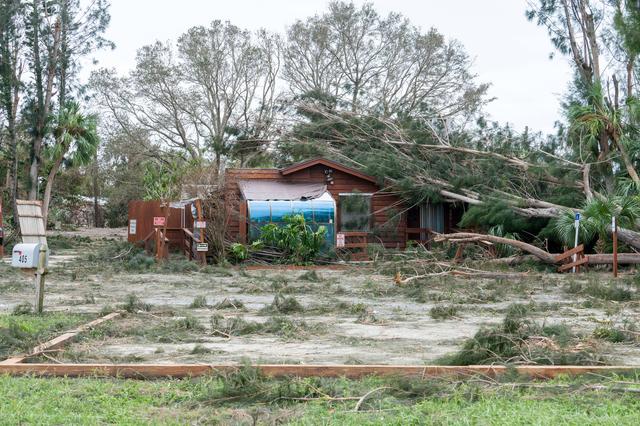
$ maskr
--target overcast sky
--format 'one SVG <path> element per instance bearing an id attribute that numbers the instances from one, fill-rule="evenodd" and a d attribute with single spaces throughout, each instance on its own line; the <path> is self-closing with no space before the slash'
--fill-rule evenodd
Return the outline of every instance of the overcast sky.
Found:
<path id="1" fill-rule="evenodd" d="M 490 96 L 497 98 L 486 108 L 492 119 L 513 124 L 520 131 L 527 125 L 533 130 L 552 132 L 554 121 L 560 117 L 559 105 L 561 96 L 565 91 L 571 76 L 567 59 L 559 56 L 550 61 L 549 56 L 553 49 L 545 31 L 525 19 L 526 0 L 459 0 L 453 1 L 431 0 L 373 0 L 377 10 L 384 15 L 391 11 L 400 12 L 425 31 L 433 26 L 446 36 L 460 41 L 474 60 L 474 69 L 481 81 L 491 83 Z M 329 1 L 325 0 L 111 0 L 111 23 L 106 36 L 116 44 L 116 50 L 97 54 L 100 66 L 116 68 L 119 73 L 125 73 L 134 66 L 136 50 L 157 40 L 174 40 L 191 26 L 207 24 L 214 19 L 227 20 L 238 26 L 252 30 L 261 28 L 282 33 L 294 21 L 324 11 Z"/>

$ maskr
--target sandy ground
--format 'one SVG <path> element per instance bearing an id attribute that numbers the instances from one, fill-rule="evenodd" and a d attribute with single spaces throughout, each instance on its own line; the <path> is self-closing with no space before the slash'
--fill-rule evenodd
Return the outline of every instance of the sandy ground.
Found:
<path id="1" fill-rule="evenodd" d="M 123 240 L 127 238 L 127 227 L 121 228 L 79 228 L 73 231 L 61 231 L 51 230 L 47 231 L 47 236 L 60 236 L 69 238 L 78 237 L 86 237 L 92 239 L 116 239 Z"/>
<path id="2" fill-rule="evenodd" d="M 471 337 L 482 327 L 501 323 L 506 308 L 513 302 L 534 303 L 545 308 L 536 310 L 534 319 L 548 324 L 564 322 L 580 333 L 591 334 L 598 324 L 623 318 L 637 323 L 640 318 L 640 308 L 635 301 L 622 305 L 610 302 L 588 309 L 581 305 L 586 299 L 567 294 L 562 288 L 574 277 L 553 274 L 539 275 L 525 281 L 444 279 L 438 277 L 424 283 L 429 300 L 415 300 L 396 286 L 390 276 L 377 274 L 370 269 L 318 270 L 319 282 L 305 280 L 304 271 L 241 271 L 234 269 L 184 273 L 136 273 L 114 272 L 108 269 L 94 273 L 83 267 L 83 260 L 90 248 L 76 250 L 63 250 L 51 258 L 51 273 L 47 279 L 46 310 L 98 313 L 106 306 L 117 307 L 123 304 L 127 295 L 133 293 L 153 307 L 151 313 L 129 315 L 113 324 L 116 329 L 141 329 L 169 323 L 187 315 L 196 317 L 205 329 L 175 341 L 155 338 L 151 333 L 134 333 L 113 337 L 84 338 L 70 346 L 68 352 L 82 362 L 116 361 L 172 363 L 179 362 L 224 363 L 247 359 L 260 362 L 406 364 L 425 364 L 459 349 L 462 342 Z M 271 316 L 260 311 L 272 302 L 277 290 L 294 297 L 305 307 L 305 312 L 286 315 L 288 319 L 322 325 L 322 332 L 306 333 L 298 338 L 287 338 L 266 334 L 253 334 L 228 338 L 213 336 L 209 319 L 217 312 L 227 318 L 241 316 L 248 321 L 264 322 Z M 9 312 L 18 304 L 33 301 L 32 279 L 4 265 L 0 265 L 0 312 Z M 603 350 L 622 364 L 640 364 L 640 347 L 636 344 L 603 344 Z M 456 317 L 445 320 L 434 320 L 428 313 L 433 306 L 453 304 L 459 308 Z M 245 305 L 245 312 L 232 309 L 215 310 L 211 306 L 226 299 L 237 299 Z M 335 307 L 363 304 L 369 314 L 364 318 L 348 309 Z M 209 307 L 192 310 L 189 306 L 196 296 L 205 296 Z M 191 353 L 197 345 L 201 350 L 196 355 Z M 590 279 L 599 279 L 597 275 L 589 274 Z"/>

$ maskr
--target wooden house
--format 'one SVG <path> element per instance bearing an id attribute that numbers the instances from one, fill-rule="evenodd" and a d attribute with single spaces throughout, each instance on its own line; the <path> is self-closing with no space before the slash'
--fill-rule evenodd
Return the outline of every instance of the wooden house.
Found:
<path id="1" fill-rule="evenodd" d="M 379 243 L 388 248 L 405 249 L 409 240 L 427 241 L 430 231 L 449 232 L 459 219 L 460 212 L 449 203 L 408 205 L 397 195 L 387 189 L 373 177 L 352 168 L 324 158 L 316 158 L 280 169 L 238 168 L 227 169 L 225 175 L 225 200 L 229 213 L 227 238 L 233 241 L 249 242 L 256 237 L 260 227 L 267 223 L 281 223 L 285 215 L 302 214 L 312 226 L 324 225 L 328 230 L 327 237 L 329 243 L 338 247 L 362 247 L 363 243 Z"/>

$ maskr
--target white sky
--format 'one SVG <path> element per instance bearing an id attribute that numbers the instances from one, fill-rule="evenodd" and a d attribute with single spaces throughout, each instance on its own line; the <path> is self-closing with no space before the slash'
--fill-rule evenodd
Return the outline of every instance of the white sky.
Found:
<path id="1" fill-rule="evenodd" d="M 560 118 L 560 98 L 568 86 L 571 74 L 566 58 L 559 56 L 550 61 L 549 55 L 553 50 L 545 30 L 525 20 L 526 0 L 444 0 L 373 0 L 377 10 L 384 15 L 391 11 L 400 12 L 425 31 L 433 26 L 447 37 L 459 40 L 474 59 L 474 70 L 482 81 L 491 83 L 490 96 L 498 98 L 486 108 L 491 119 L 512 123 L 518 131 L 529 125 L 532 130 L 552 132 L 554 121 Z M 157 40 L 174 40 L 191 26 L 204 25 L 215 19 L 228 20 L 237 26 L 253 30 L 261 28 L 282 33 L 293 21 L 325 11 L 329 0 L 111 0 L 111 23 L 106 36 L 116 44 L 116 50 L 96 54 L 100 66 L 112 68 L 123 74 L 134 66 L 136 50 Z"/>

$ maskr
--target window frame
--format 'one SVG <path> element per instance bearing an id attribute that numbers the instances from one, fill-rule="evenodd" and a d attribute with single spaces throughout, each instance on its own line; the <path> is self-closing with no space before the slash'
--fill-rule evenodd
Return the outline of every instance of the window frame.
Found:
<path id="1" fill-rule="evenodd" d="M 339 214 L 339 232 L 343 233 L 356 232 L 364 232 L 368 233 L 372 232 L 373 224 L 372 225 L 373 215 L 372 211 L 373 209 L 373 199 L 374 193 L 362 192 L 342 192 L 338 194 Z M 345 230 L 343 227 L 343 208 L 341 198 L 344 197 L 348 197 L 350 196 L 361 196 L 368 197 L 369 201 L 369 210 L 367 214 L 368 218 L 366 230 Z"/>

